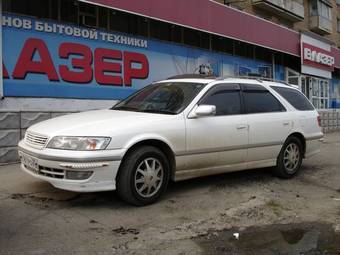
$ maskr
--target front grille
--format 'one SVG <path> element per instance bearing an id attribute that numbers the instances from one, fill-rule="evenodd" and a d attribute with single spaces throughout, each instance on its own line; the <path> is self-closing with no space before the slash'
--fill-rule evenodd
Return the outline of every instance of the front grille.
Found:
<path id="1" fill-rule="evenodd" d="M 49 138 L 43 135 L 33 133 L 29 132 L 26 132 L 25 139 L 25 140 L 27 144 L 32 146 L 33 147 L 39 148 L 43 148 L 45 145 L 48 139 Z"/>

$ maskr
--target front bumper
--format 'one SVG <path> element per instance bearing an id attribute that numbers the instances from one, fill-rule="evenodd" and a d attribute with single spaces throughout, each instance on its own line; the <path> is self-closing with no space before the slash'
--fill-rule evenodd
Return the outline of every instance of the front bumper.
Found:
<path id="1" fill-rule="evenodd" d="M 18 146 L 19 148 L 19 156 L 27 155 L 34 158 L 37 165 L 37 169 L 33 169 L 26 165 L 22 161 L 21 166 L 22 170 L 34 177 L 50 182 L 55 187 L 66 190 L 80 192 L 91 192 L 112 190 L 116 190 L 116 177 L 122 158 L 126 151 L 122 149 L 114 150 L 92 151 L 71 151 L 51 149 L 46 149 L 39 150 L 26 145 L 24 141 L 20 141 Z M 93 172 L 89 178 L 82 180 L 75 180 L 67 179 L 67 171 L 89 171 Z"/>

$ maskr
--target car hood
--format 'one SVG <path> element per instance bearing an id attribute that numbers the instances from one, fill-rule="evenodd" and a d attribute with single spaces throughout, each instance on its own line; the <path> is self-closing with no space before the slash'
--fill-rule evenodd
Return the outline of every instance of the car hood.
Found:
<path id="1" fill-rule="evenodd" d="M 175 117 L 175 115 L 157 114 L 137 112 L 112 110 L 96 110 L 94 111 L 90 111 L 66 115 L 41 122 L 34 125 L 29 128 L 29 131 L 50 137 L 57 136 L 109 136 L 113 133 L 117 134 L 118 131 L 122 131 L 126 132 L 130 129 L 136 129 L 136 125 L 145 126 L 153 122 L 157 122 L 170 119 Z"/>

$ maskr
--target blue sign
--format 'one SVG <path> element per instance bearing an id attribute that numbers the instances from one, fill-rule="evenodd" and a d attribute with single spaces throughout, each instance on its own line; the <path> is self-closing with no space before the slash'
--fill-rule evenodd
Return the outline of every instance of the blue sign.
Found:
<path id="1" fill-rule="evenodd" d="M 271 78 L 273 72 L 271 63 L 223 54 L 186 46 L 117 33 L 112 33 L 102 30 L 92 29 L 41 20 L 9 15 L 3 15 L 3 54 L 4 76 L 4 96 L 72 98 L 107 99 L 120 99 L 124 98 L 133 92 L 153 82 L 175 75 L 189 73 L 197 73 L 201 65 L 212 69 L 214 74 L 219 76 L 228 75 L 258 75 Z M 284 80 L 284 70 L 283 66 L 275 65 L 275 79 Z"/>

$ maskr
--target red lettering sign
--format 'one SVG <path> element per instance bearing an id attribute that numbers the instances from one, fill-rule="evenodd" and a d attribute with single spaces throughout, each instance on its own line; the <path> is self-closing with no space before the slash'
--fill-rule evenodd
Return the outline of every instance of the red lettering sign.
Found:
<path id="1" fill-rule="evenodd" d="M 43 40 L 40 39 L 30 38 L 25 43 L 22 50 L 13 72 L 13 78 L 18 79 L 25 79 L 28 73 L 34 73 L 43 74 L 47 75 L 50 81 L 58 81 L 59 79 L 52 60 L 47 47 Z M 40 60 L 32 60 L 37 52 L 40 57 Z"/>
<path id="2" fill-rule="evenodd" d="M 122 55 L 121 51 L 108 49 L 98 48 L 95 51 L 95 76 L 97 83 L 104 85 L 108 85 L 121 86 L 123 85 L 122 76 L 121 78 L 122 69 L 121 64 L 118 62 L 111 62 L 113 61 L 122 60 Z M 108 72 L 113 73 L 117 75 L 110 74 L 112 75 L 106 74 Z M 104 61 L 106 60 L 111 60 L 109 61 Z"/>
<path id="3" fill-rule="evenodd" d="M 8 77 L 9 79 L 9 75 L 7 70 L 4 64 L 4 62 L 2 66 L 3 66 L 3 78 L 7 79 Z"/>
<path id="4" fill-rule="evenodd" d="M 329 71 L 334 71 L 334 65 L 335 59 L 332 55 L 332 52 L 314 46 L 306 43 L 302 43 L 302 56 L 303 64 L 311 66 L 317 68 Z"/>
<path id="5" fill-rule="evenodd" d="M 149 66 L 148 61 L 145 55 L 143 54 L 131 52 L 124 52 L 124 80 L 125 86 L 131 86 L 132 80 L 133 78 L 140 79 L 144 79 L 148 77 L 149 71 Z M 132 64 L 138 64 L 141 66 L 138 68 L 133 68 Z"/>
<path id="6" fill-rule="evenodd" d="M 100 48 L 95 49 L 93 54 L 91 48 L 85 45 L 77 43 L 63 42 L 58 48 L 58 54 L 59 58 L 68 61 L 68 64 L 60 64 L 57 68 L 62 80 L 71 83 L 91 83 L 93 79 L 93 73 L 97 83 L 101 85 L 122 86 L 132 86 L 132 79 L 146 79 L 149 74 L 149 63 L 147 58 L 144 54 L 133 52 L 123 51 L 110 49 Z M 26 79 L 27 74 L 41 74 L 47 76 L 50 81 L 59 81 L 59 77 L 47 46 L 43 40 L 34 38 L 29 38 L 24 44 L 12 74 L 13 79 Z M 3 63 L 3 74 L 4 78 L 10 78 L 9 73 Z"/>
<path id="7" fill-rule="evenodd" d="M 76 55 L 78 58 L 72 58 L 71 63 L 73 69 L 77 69 L 81 71 L 71 71 L 67 65 L 60 65 L 59 70 L 61 78 L 65 81 L 73 83 L 87 83 L 91 82 L 93 78 L 92 66 L 92 59 L 93 61 L 92 53 L 90 48 L 84 45 L 76 43 L 62 43 L 59 48 L 59 57 L 63 59 L 68 59 L 72 55 Z"/>

